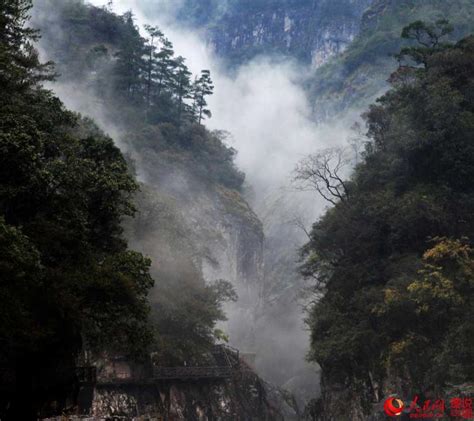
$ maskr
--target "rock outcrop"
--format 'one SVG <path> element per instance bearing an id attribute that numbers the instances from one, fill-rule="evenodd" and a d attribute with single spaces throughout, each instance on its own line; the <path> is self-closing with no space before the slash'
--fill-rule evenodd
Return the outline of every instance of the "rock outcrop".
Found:
<path id="1" fill-rule="evenodd" d="M 174 205 L 174 212 L 180 214 L 180 223 L 182 227 L 175 230 L 177 235 L 182 231 L 186 235 L 195 255 L 194 259 L 200 267 L 204 279 L 208 282 L 212 282 L 223 279 L 232 283 L 238 295 L 237 303 L 227 303 L 226 312 L 228 321 L 222 327 L 230 339 L 231 344 L 247 352 L 255 352 L 255 320 L 260 307 L 263 287 L 263 248 L 264 238 L 262 224 L 243 197 L 242 193 L 219 184 L 206 182 L 195 173 L 192 169 L 175 162 L 171 163 L 151 151 L 143 152 L 137 157 L 137 161 L 148 179 L 149 186 L 160 194 L 172 198 Z M 157 247 L 158 240 L 155 235 L 146 235 L 136 241 L 136 247 L 160 261 L 164 247 Z"/>
<path id="2" fill-rule="evenodd" d="M 316 0 L 308 0 L 296 2 L 289 2 L 281 1 L 276 3 L 264 2 L 249 7 L 243 2 L 239 2 L 215 19 L 206 28 L 209 42 L 217 54 L 238 63 L 244 60 L 249 59 L 259 54 L 280 54 L 292 56 L 306 63 L 310 63 L 316 68 L 327 62 L 329 58 L 345 50 L 359 32 L 361 16 L 371 2 L 370 0 L 346 0 L 338 1 Z"/>
<path id="3" fill-rule="evenodd" d="M 104 364 L 99 364 L 96 380 L 93 384 L 82 384 L 76 406 L 70 409 L 67 414 L 69 420 L 84 420 L 97 421 L 108 420 L 205 421 L 209 420 L 224 421 L 244 420 L 249 421 L 269 421 L 300 420 L 300 414 L 294 398 L 286 392 L 270 385 L 262 380 L 244 363 L 232 370 L 233 374 L 227 378 L 161 379 L 152 378 L 153 368 L 118 360 L 109 360 Z M 59 420 L 55 418 L 48 421 Z"/>

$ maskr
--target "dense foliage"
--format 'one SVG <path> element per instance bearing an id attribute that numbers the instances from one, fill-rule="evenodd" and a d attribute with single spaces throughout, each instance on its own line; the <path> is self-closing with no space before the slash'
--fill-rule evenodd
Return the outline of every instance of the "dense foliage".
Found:
<path id="1" fill-rule="evenodd" d="M 130 11 L 120 16 L 105 8 L 98 8 L 86 4 L 81 0 L 38 0 L 36 5 L 38 22 L 49 54 L 56 63 L 63 82 L 77 84 L 100 103 L 100 113 L 124 133 L 122 141 L 128 143 L 131 149 L 140 148 L 145 144 L 152 145 L 155 150 L 166 154 L 180 164 L 180 158 L 185 156 L 189 170 L 205 167 L 205 172 L 199 172 L 198 176 L 211 183 L 217 182 L 231 188 L 240 189 L 245 177 L 234 165 L 235 150 L 225 145 L 222 138 L 204 128 L 202 124 L 205 118 L 212 117 L 206 102 L 214 88 L 209 70 L 205 70 L 193 78 L 182 57 L 176 57 L 171 43 L 157 27 L 147 26 L 145 31 L 147 38 L 142 37 Z"/>
<path id="2" fill-rule="evenodd" d="M 2 367 L 2 385 L 10 378 L 7 391 L 2 397 L 1 417 L 8 419 L 36 419 L 36 412 L 52 396 L 66 397 L 74 383 L 75 357 L 82 348 L 106 350 L 111 349 L 132 353 L 145 350 L 151 339 L 148 318 L 147 294 L 152 284 L 148 260 L 138 253 L 128 250 L 122 235 L 121 219 L 135 212 L 130 199 L 138 186 L 128 172 L 126 161 L 110 139 L 103 135 L 91 123 L 67 111 L 56 97 L 41 87 L 41 81 L 52 78 L 50 65 L 41 65 L 32 44 L 38 33 L 25 28 L 31 1 L 0 2 L 0 91 L 0 258 L 0 359 Z"/>
<path id="3" fill-rule="evenodd" d="M 0 2 L 0 268 L 0 387 L 5 391 L 0 400 L 0 418 L 5 419 L 37 419 L 37 415 L 56 414 L 74 399 L 78 384 L 74 369 L 83 350 L 89 355 L 119 354 L 138 358 L 153 355 L 158 363 L 173 364 L 200 357 L 217 340 L 225 337 L 214 325 L 225 318 L 222 302 L 237 299 L 231 285 L 224 280 L 206 285 L 191 241 L 184 236 L 185 226 L 179 219 L 179 210 L 163 195 L 137 183 L 131 174 L 134 165 L 91 120 L 70 112 L 43 84 L 55 78 L 52 63 L 41 64 L 33 44 L 40 38 L 37 31 L 26 28 L 32 1 Z M 75 80 L 87 84 L 91 98 L 102 98 L 101 106 L 107 109 L 137 153 L 147 154 L 163 164 L 162 172 L 174 168 L 185 168 L 203 181 L 239 189 L 244 177 L 233 166 L 234 151 L 223 144 L 221 134 L 208 132 L 201 123 L 208 113 L 206 98 L 214 90 L 209 72 L 205 71 L 192 83 L 183 59 L 174 57 L 170 43 L 157 28 L 148 28 L 150 40 L 141 39 L 130 13 L 122 16 L 72 0 L 68 2 L 46 2 L 36 14 L 51 12 L 52 5 L 62 5 L 55 11 L 66 14 L 58 21 L 68 27 L 70 38 L 48 33 L 60 59 L 59 71 L 67 74 L 61 81 Z M 128 248 L 123 226 L 135 249 L 144 249 L 155 262 Z M 154 276 L 159 281 L 150 295 Z"/>
<path id="4" fill-rule="evenodd" d="M 371 395 L 370 400 L 377 401 L 377 390 L 383 390 L 385 382 L 400 379 L 394 383 L 404 385 L 397 392 L 411 396 L 429 391 L 439 391 L 449 383 L 460 383 L 474 379 L 474 285 L 473 281 L 474 193 L 472 182 L 474 175 L 474 37 L 468 37 L 453 45 L 444 44 L 440 38 L 450 30 L 448 23 L 440 20 L 436 26 L 417 22 L 404 29 L 403 36 L 418 40 L 416 46 L 402 50 L 399 69 L 390 77 L 392 87 L 366 114 L 368 137 L 364 160 L 357 166 L 350 180 L 336 182 L 340 196 L 332 195 L 336 203 L 313 227 L 310 241 L 304 248 L 304 273 L 319 280 L 315 291 L 321 297 L 311 308 L 308 319 L 311 330 L 311 359 L 321 364 L 327 384 L 343 384 L 361 388 L 359 396 Z"/>

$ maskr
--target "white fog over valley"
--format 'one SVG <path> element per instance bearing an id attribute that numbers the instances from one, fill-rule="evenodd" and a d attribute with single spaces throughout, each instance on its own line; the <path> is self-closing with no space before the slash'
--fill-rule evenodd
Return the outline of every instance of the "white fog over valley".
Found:
<path id="1" fill-rule="evenodd" d="M 311 70 L 288 58 L 260 55 L 235 69 L 229 69 L 220 58 L 216 56 L 201 32 L 182 25 L 173 18 L 178 3 L 148 0 L 115 0 L 112 7 L 114 13 L 122 14 L 131 10 L 142 33 L 146 24 L 158 26 L 173 44 L 176 54 L 186 58 L 186 63 L 195 75 L 202 69 L 209 69 L 215 86 L 214 95 L 208 100 L 212 116 L 205 124 L 211 130 L 228 131 L 227 144 L 237 150 L 236 164 L 246 175 L 246 198 L 263 224 L 265 238 L 264 253 L 266 266 L 263 270 L 264 286 L 255 287 L 259 296 L 248 302 L 243 297 L 235 304 L 228 304 L 226 308 L 228 320 L 223 326 L 230 336 L 230 343 L 245 352 L 255 353 L 256 369 L 264 378 L 293 390 L 299 397 L 310 398 L 317 388 L 316 365 L 304 362 L 309 346 L 309 337 L 304 323 L 305 285 L 298 273 L 298 250 L 305 242 L 311 225 L 328 205 L 315 192 L 298 190 L 293 183 L 295 165 L 308 155 L 329 147 L 336 147 L 345 143 L 350 135 L 347 122 L 318 125 L 304 88 L 305 74 Z M 105 118 L 100 103 L 91 92 L 58 81 L 50 86 L 69 108 L 93 117 L 106 132 L 116 139 L 121 147 L 120 134 L 113 123 Z M 140 167 L 140 157 L 135 157 L 139 178 L 147 179 Z M 91 0 L 92 5 L 104 7 L 110 2 L 102 0 Z M 228 277 L 224 270 L 216 273 L 212 270 L 208 278 L 219 276 Z M 280 276 L 286 284 L 279 290 L 271 285 L 281 283 L 275 276 Z M 42 45 L 41 52 L 48 59 L 47 46 Z M 244 291 L 247 287 L 243 285 L 235 285 L 238 292 Z M 251 331 L 255 338 L 249 342 L 247 331 Z M 232 279 L 233 284 L 240 283 L 240 279 Z M 36 19 L 42 20 L 42 16 L 37 14 Z"/>
<path id="2" fill-rule="evenodd" d="M 308 70 L 289 59 L 259 56 L 234 70 L 228 70 L 212 50 L 199 31 L 190 29 L 175 21 L 173 17 L 179 2 L 154 0 L 115 0 L 112 9 L 118 13 L 132 10 L 141 29 L 146 24 L 157 25 L 172 42 L 177 55 L 182 55 L 193 73 L 198 74 L 201 69 L 210 69 L 215 88 L 214 95 L 208 100 L 213 117 L 205 122 L 209 129 L 229 131 L 228 144 L 237 150 L 236 164 L 245 172 L 249 193 L 247 198 L 264 225 L 264 233 L 267 238 L 286 238 L 282 257 L 282 249 L 266 251 L 276 254 L 276 258 L 285 258 L 290 265 L 289 272 L 294 271 L 297 280 L 297 252 L 307 239 L 300 222 L 307 230 L 327 204 L 314 192 L 297 191 L 292 183 L 294 167 L 303 158 L 322 149 L 338 146 L 345 142 L 350 134 L 349 128 L 334 123 L 330 126 L 318 125 L 303 87 L 303 82 Z M 271 316 L 256 322 L 257 349 L 248 349 L 248 344 L 239 342 L 239 334 L 232 336 L 232 325 L 237 332 L 254 329 L 251 318 L 241 318 L 241 313 L 233 310 L 233 304 L 228 307 L 228 317 L 231 328 L 230 343 L 248 352 L 257 352 L 256 358 L 257 370 L 269 380 L 285 383 L 307 371 L 309 379 L 302 385 L 292 385 L 297 388 L 313 383 L 304 393 L 309 397 L 315 388 L 313 374 L 315 367 L 305 363 L 309 337 L 304 322 L 302 291 L 304 284 L 300 281 L 290 289 L 290 293 L 284 299 L 284 309 L 278 309 L 281 314 L 275 321 Z M 92 0 L 93 5 L 104 6 L 107 2 L 101 0 Z M 265 283 L 271 283 L 273 279 L 266 279 Z M 280 375 L 273 375 L 275 370 L 279 371 Z M 267 240 L 266 247 L 272 246 Z"/>

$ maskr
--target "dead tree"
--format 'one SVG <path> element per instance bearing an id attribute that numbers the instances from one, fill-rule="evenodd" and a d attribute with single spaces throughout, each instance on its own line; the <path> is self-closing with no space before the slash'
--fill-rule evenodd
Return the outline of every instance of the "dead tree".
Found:
<path id="1" fill-rule="evenodd" d="M 344 176 L 344 171 L 350 167 L 351 160 L 345 148 L 330 148 L 309 156 L 301 161 L 296 167 L 294 181 L 297 188 L 304 191 L 313 190 L 317 192 L 327 201 L 334 205 L 340 202 L 346 201 L 349 195 L 348 189 L 346 183 L 343 178 Z"/>

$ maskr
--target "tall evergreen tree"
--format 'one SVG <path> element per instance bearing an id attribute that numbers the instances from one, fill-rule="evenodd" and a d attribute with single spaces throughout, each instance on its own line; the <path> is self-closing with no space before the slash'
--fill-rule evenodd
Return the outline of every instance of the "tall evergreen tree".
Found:
<path id="1" fill-rule="evenodd" d="M 128 32 L 123 37 L 121 50 L 116 53 L 117 62 L 115 67 L 116 85 L 117 89 L 127 98 L 132 99 L 139 100 L 142 93 L 143 77 L 143 73 L 147 71 L 147 66 L 144 57 L 146 57 L 146 48 L 144 43 L 134 22 L 134 18 L 132 12 L 127 12 L 122 17 Z"/>
<path id="2" fill-rule="evenodd" d="M 0 2 L 0 65 L 2 70 L 0 73 L 0 82 L 3 93 L 2 97 L 4 98 L 13 90 L 26 89 L 41 81 L 53 79 L 52 67 L 51 63 L 41 64 L 38 58 L 37 51 L 33 48 L 33 43 L 39 39 L 39 32 L 25 26 L 29 18 L 29 12 L 32 6 L 32 0 L 21 0 L 9 1 L 5 0 Z"/>
<path id="3" fill-rule="evenodd" d="M 152 94 L 153 80 L 154 76 L 156 72 L 157 63 L 156 56 L 157 47 L 155 44 L 156 39 L 162 39 L 163 34 L 157 27 L 146 25 L 145 28 L 150 38 L 146 47 L 147 51 L 146 66 L 146 101 L 147 107 L 150 107 Z"/>
<path id="4" fill-rule="evenodd" d="M 157 89 L 157 95 L 159 99 L 165 92 L 170 87 L 175 66 L 173 45 L 166 37 L 162 36 L 160 39 L 161 45 L 159 51 L 156 55 L 156 69 L 154 77 L 155 77 Z"/>
<path id="5" fill-rule="evenodd" d="M 210 110 L 206 108 L 208 104 L 206 98 L 208 96 L 213 95 L 214 87 L 209 70 L 202 70 L 200 77 L 195 80 L 193 88 L 194 107 L 194 111 L 198 122 L 200 125 L 205 115 L 209 119 L 212 115 Z"/>
<path id="6" fill-rule="evenodd" d="M 192 98 L 191 73 L 185 64 L 185 59 L 179 55 L 176 60 L 176 67 L 175 71 L 173 75 L 173 89 L 177 98 L 178 103 L 177 108 L 178 108 L 177 115 L 178 123 L 181 122 L 183 114 L 183 110 L 185 110 L 186 106 L 185 100 Z"/>

